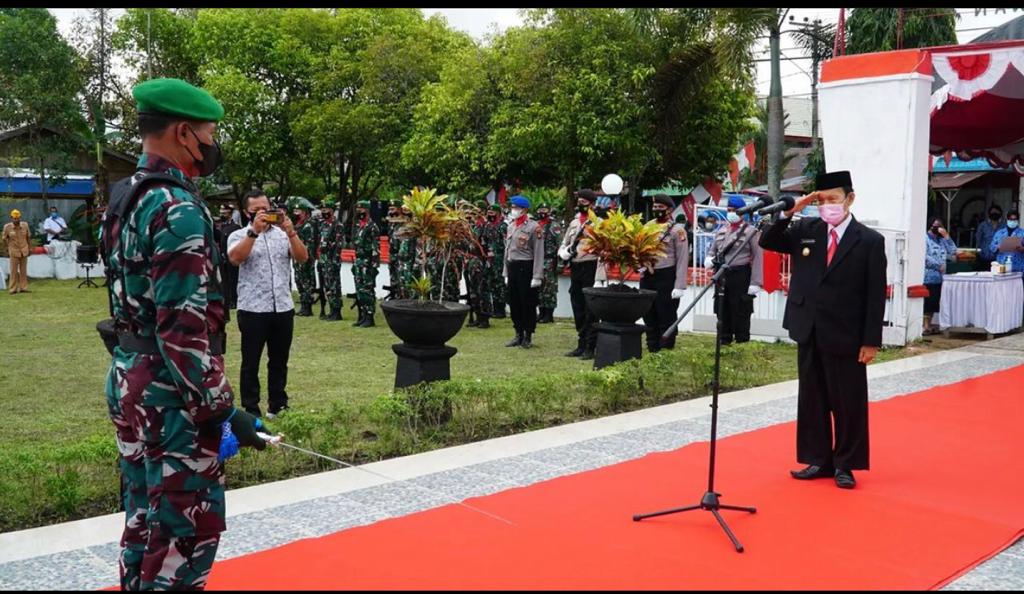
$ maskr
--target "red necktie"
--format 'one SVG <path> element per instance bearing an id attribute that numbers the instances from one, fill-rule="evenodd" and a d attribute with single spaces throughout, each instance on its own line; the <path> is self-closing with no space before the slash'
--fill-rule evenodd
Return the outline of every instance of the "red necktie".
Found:
<path id="1" fill-rule="evenodd" d="M 828 247 L 827 254 L 827 266 L 829 266 L 832 260 L 834 255 L 837 248 L 838 238 L 836 230 L 834 229 L 830 230 L 831 236 L 831 241 Z"/>

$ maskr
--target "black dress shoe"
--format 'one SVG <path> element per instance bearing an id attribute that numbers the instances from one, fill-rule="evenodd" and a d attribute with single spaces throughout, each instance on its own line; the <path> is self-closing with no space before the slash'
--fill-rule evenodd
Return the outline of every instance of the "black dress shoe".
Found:
<path id="1" fill-rule="evenodd" d="M 595 351 L 591 349 L 584 351 L 580 358 L 583 360 L 590 360 L 594 359 L 595 355 Z"/>
<path id="2" fill-rule="evenodd" d="M 819 478 L 826 478 L 834 476 L 835 470 L 830 467 L 824 467 L 816 465 L 809 465 L 803 469 L 796 471 L 790 471 L 791 475 L 794 478 L 801 480 L 807 480 Z"/>
<path id="3" fill-rule="evenodd" d="M 855 487 L 856 483 L 852 471 L 844 470 L 835 470 L 835 480 L 837 487 L 845 489 L 851 489 Z"/>
<path id="4" fill-rule="evenodd" d="M 532 336 L 530 332 L 526 332 L 523 337 L 519 346 L 522 348 L 527 349 L 532 348 L 532 339 L 531 341 Z"/>
<path id="5" fill-rule="evenodd" d="M 517 333 L 515 338 L 504 346 L 509 347 L 513 347 L 520 346 L 523 340 L 523 336 L 521 333 Z"/>

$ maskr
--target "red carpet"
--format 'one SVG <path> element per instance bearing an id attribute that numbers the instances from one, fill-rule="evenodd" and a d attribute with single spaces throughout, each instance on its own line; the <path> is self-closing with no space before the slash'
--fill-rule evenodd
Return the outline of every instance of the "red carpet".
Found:
<path id="1" fill-rule="evenodd" d="M 216 589 L 926 589 L 939 587 L 1011 544 L 1024 529 L 1024 473 L 1019 458 L 1024 440 L 1024 366 L 960 383 L 870 405 L 873 471 L 857 473 L 858 487 L 852 491 L 839 490 L 830 479 L 804 482 L 791 479 L 787 471 L 794 467 L 794 422 L 720 440 L 716 485 L 724 504 L 757 506 L 758 513 L 721 512 L 747 550 L 737 554 L 711 513 L 697 511 L 632 522 L 632 514 L 697 503 L 707 484 L 707 443 L 470 500 L 470 504 L 516 522 L 514 527 L 452 505 L 216 563 L 208 587 Z"/>

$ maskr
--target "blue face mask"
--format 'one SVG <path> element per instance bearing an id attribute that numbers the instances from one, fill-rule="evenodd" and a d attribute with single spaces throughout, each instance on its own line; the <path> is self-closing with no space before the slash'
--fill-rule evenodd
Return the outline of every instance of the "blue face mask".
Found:
<path id="1" fill-rule="evenodd" d="M 1019 226 L 1019 221 L 1015 220 L 1008 220 L 1007 223 L 1007 227 L 1010 229 L 1015 229 Z"/>
<path id="2" fill-rule="evenodd" d="M 58 218 L 59 218 L 59 213 L 57 212 L 51 212 L 50 217 L 55 220 Z"/>

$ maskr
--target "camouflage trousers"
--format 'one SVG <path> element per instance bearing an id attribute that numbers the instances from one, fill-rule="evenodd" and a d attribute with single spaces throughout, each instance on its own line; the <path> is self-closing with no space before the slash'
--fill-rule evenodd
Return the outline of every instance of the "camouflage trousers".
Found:
<path id="1" fill-rule="evenodd" d="M 557 306 L 558 280 L 557 260 L 545 258 L 544 263 L 544 273 L 541 285 L 538 304 L 540 308 L 554 310 Z"/>
<path id="2" fill-rule="evenodd" d="M 375 311 L 376 295 L 375 290 L 378 267 L 367 264 L 357 261 L 353 267 L 353 274 L 356 292 L 356 300 L 361 316 L 366 316 L 373 315 Z"/>
<path id="3" fill-rule="evenodd" d="M 392 255 L 388 265 L 390 293 L 392 299 L 401 299 L 405 298 L 401 294 L 401 280 L 399 270 L 399 264 L 397 260 L 397 256 L 392 251 Z"/>
<path id="4" fill-rule="evenodd" d="M 331 312 L 336 311 L 341 311 L 342 305 L 342 297 L 341 268 L 340 263 L 321 259 L 318 263 L 326 300 Z"/>
<path id="5" fill-rule="evenodd" d="M 465 272 L 469 304 L 475 313 L 490 316 L 490 296 L 487 290 L 484 261 L 478 258 L 472 258 L 468 260 Z"/>
<path id="6" fill-rule="evenodd" d="M 314 261 L 308 260 L 302 264 L 295 262 L 294 265 L 295 281 L 298 289 L 300 302 L 301 306 L 311 306 L 314 300 L 316 293 L 316 283 Z"/>
<path id="7" fill-rule="evenodd" d="M 485 271 L 486 279 L 486 289 L 489 294 L 490 310 L 492 314 L 497 313 L 504 313 L 507 295 L 507 287 L 503 275 L 502 262 L 496 258 L 493 262 L 490 262 Z"/>
<path id="8" fill-rule="evenodd" d="M 220 426 L 197 426 L 185 408 L 144 406 L 126 390 L 128 381 L 114 382 L 112 372 L 108 377 L 106 390 L 109 415 L 115 427 L 126 517 L 121 542 L 119 569 L 122 590 L 201 589 L 205 587 L 225 525 L 225 489 L 223 467 L 218 458 L 221 435 Z"/>
<path id="9" fill-rule="evenodd" d="M 455 302 L 459 301 L 460 294 L 459 285 L 460 270 L 456 262 L 452 259 L 446 267 L 441 263 L 428 265 L 428 272 L 432 281 L 431 298 L 435 300 L 442 294 L 442 282 L 443 280 L 443 293 L 442 300 Z"/>

